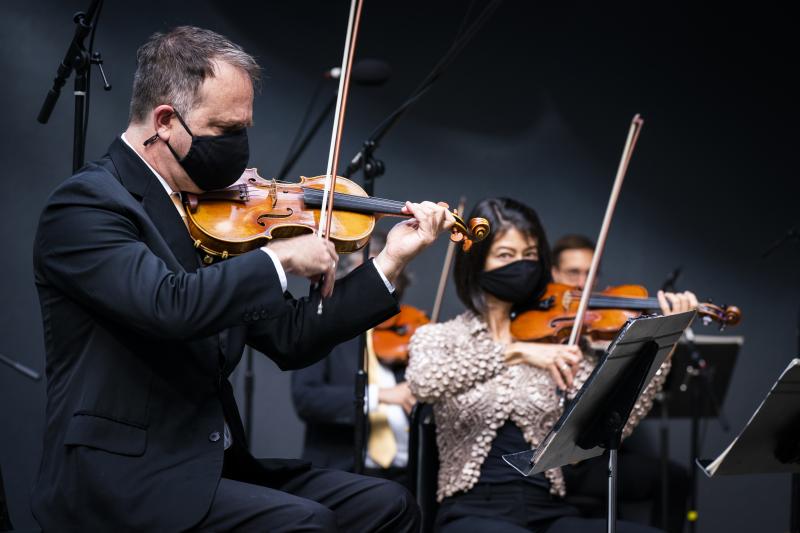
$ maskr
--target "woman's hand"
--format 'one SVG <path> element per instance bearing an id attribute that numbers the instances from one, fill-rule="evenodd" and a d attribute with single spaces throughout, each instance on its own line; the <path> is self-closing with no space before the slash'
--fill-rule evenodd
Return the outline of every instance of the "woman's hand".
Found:
<path id="1" fill-rule="evenodd" d="M 559 388 L 565 390 L 572 385 L 583 356 L 578 346 L 570 346 L 559 344 L 554 344 L 523 342 L 515 342 L 508 345 L 505 354 L 505 360 L 507 364 L 526 364 L 548 370 Z"/>

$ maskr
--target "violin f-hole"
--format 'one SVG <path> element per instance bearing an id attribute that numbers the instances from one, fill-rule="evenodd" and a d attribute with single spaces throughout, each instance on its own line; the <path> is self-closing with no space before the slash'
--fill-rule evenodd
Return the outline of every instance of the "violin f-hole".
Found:
<path id="1" fill-rule="evenodd" d="M 291 217 L 294 213 L 293 208 L 286 208 L 286 213 L 278 213 L 272 212 L 268 213 L 264 213 L 258 216 L 257 223 L 262 226 L 267 226 L 262 220 L 263 218 L 280 219 Z"/>

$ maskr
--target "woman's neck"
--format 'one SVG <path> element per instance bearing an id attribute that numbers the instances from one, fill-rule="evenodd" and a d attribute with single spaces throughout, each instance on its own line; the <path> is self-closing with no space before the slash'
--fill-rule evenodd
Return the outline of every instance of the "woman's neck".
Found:
<path id="1" fill-rule="evenodd" d="M 512 339 L 510 331 L 510 326 L 511 320 L 510 315 L 513 304 L 509 302 L 502 301 L 487 293 L 484 294 L 486 305 L 485 319 L 493 339 L 497 342 L 501 342 L 506 344 L 510 343 Z"/>

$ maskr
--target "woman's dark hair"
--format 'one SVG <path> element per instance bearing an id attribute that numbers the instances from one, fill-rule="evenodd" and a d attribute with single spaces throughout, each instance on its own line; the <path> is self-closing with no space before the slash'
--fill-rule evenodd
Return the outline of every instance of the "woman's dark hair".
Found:
<path id="1" fill-rule="evenodd" d="M 491 233 L 484 241 L 474 243 L 468 253 L 461 252 L 457 253 L 454 268 L 454 277 L 457 294 L 464 305 L 477 314 L 482 314 L 487 310 L 482 290 L 479 283 L 479 276 L 484 269 L 487 256 L 494 240 L 508 230 L 514 228 L 521 232 L 534 238 L 537 243 L 538 253 L 543 275 L 549 279 L 551 266 L 550 250 L 543 227 L 536 212 L 528 206 L 516 200 L 508 198 L 489 198 L 483 200 L 476 205 L 466 219 L 481 217 L 489 221 Z"/>

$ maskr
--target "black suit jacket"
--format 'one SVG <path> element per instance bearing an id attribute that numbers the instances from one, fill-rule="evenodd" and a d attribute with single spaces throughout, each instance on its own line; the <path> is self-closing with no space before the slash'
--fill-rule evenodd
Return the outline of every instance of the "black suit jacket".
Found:
<path id="1" fill-rule="evenodd" d="M 291 385 L 292 397 L 297 413 L 306 424 L 303 454 L 303 458 L 312 462 L 316 466 L 350 471 L 354 470 L 355 384 L 355 377 L 359 363 L 359 352 L 360 338 L 356 337 L 336 346 L 328 357 L 310 366 L 293 372 Z M 396 368 L 393 372 L 398 383 L 404 381 L 404 369 Z"/>
<path id="2" fill-rule="evenodd" d="M 233 433 L 237 469 L 226 465 L 228 475 L 265 484 L 276 483 L 292 464 L 275 461 L 265 470 L 240 446 L 246 440 L 228 377 L 240 360 L 245 342 L 269 356 L 283 369 L 301 368 L 322 358 L 338 343 L 396 313 L 397 304 L 372 265 L 366 265 L 338 284 L 321 317 L 316 314 L 318 296 L 297 300 L 283 294 L 275 266 L 260 249 L 202 269 L 180 215 L 154 175 L 131 149 L 117 138 L 104 158 L 87 166 L 56 189 L 43 210 L 34 246 L 34 272 L 42 310 L 47 360 L 47 405 L 43 455 L 31 505 L 34 514 L 45 531 L 181 531 L 199 522 L 208 510 L 223 468 L 223 424 L 226 419 Z"/>

